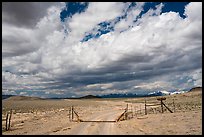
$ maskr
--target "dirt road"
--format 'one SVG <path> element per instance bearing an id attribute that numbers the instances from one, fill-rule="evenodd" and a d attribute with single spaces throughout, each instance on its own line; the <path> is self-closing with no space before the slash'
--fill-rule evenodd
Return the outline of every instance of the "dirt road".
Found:
<path id="1" fill-rule="evenodd" d="M 70 130 L 60 132 L 60 131 L 55 134 L 61 134 L 78 135 L 111 135 L 118 134 L 118 130 L 117 132 L 115 125 L 115 122 L 111 122 L 111 121 L 115 121 L 118 116 L 123 113 L 124 110 L 114 110 L 112 111 L 108 110 L 110 111 L 105 111 L 97 113 L 96 113 L 92 115 L 86 119 L 82 119 L 85 121 L 77 124 Z M 107 121 L 105 122 L 90 122 L 92 121 Z"/>

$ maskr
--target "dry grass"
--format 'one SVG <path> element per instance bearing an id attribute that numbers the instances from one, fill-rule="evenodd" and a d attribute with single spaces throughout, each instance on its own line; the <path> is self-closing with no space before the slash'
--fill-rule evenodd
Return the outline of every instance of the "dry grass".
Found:
<path id="1" fill-rule="evenodd" d="M 93 113 L 96 117 L 98 113 L 102 113 L 105 111 L 112 111 L 115 109 L 125 109 L 127 102 L 129 105 L 128 109 L 133 109 L 134 112 L 128 111 L 128 120 L 126 120 L 115 123 L 115 131 L 122 131 L 117 134 L 202 134 L 202 116 L 201 118 L 202 110 L 202 91 L 195 92 L 190 92 L 182 94 L 164 96 L 167 98 L 164 102 L 172 111 L 173 109 L 173 101 L 174 99 L 175 112 L 171 113 L 165 109 L 164 114 L 160 113 L 161 111 L 161 107 L 153 108 L 148 107 L 148 114 L 144 115 L 144 98 L 131 98 L 109 99 L 91 99 L 81 100 L 77 99 L 57 100 L 11 100 L 2 100 L 2 118 L 4 119 L 6 115 L 4 114 L 12 109 L 14 113 L 12 116 L 12 126 L 10 131 L 3 132 L 3 134 L 56 134 L 54 133 L 68 134 L 70 129 L 77 127 L 78 123 L 69 122 L 68 115 L 68 111 L 71 106 L 74 106 L 76 111 L 82 119 L 85 119 Z M 159 97 L 147 97 L 146 100 L 147 104 L 154 103 L 161 103 L 156 99 Z M 2 129 L 4 129 L 5 124 L 2 120 Z M 136 114 L 133 108 L 137 108 L 137 112 Z M 141 105 L 141 113 L 139 110 Z"/>
<path id="2" fill-rule="evenodd" d="M 67 109 L 72 106 L 82 106 L 86 107 L 91 105 L 92 106 L 100 104 L 96 101 L 92 100 L 90 101 L 76 100 L 78 99 L 74 100 L 64 99 L 66 100 L 29 100 L 21 100 L 17 101 L 9 100 L 3 100 L 2 103 L 3 108 L 2 109 L 2 114 L 6 114 L 6 112 L 10 111 L 11 108 L 14 112 L 15 113 L 27 113 L 31 112 L 32 113 L 38 111 L 42 111 L 44 112 L 59 109 Z"/>
<path id="3" fill-rule="evenodd" d="M 196 92 L 189 92 L 181 94 L 171 95 L 163 96 L 166 97 L 166 100 L 163 101 L 166 105 L 168 107 L 174 112 L 186 111 L 201 110 L 202 108 L 202 92 L 198 91 Z M 147 97 L 147 98 L 139 98 L 135 99 L 127 100 L 124 102 L 131 103 L 143 103 L 144 105 L 145 99 L 146 99 L 146 103 L 149 104 L 158 104 L 161 102 L 156 99 L 160 97 Z M 148 111 L 148 114 L 157 112 L 161 112 L 161 108 L 159 105 L 157 108 L 147 107 Z M 169 114 L 169 112 L 164 106 L 164 113 L 168 112 Z M 143 111 L 142 113 L 144 114 L 144 110 L 141 111 Z"/>

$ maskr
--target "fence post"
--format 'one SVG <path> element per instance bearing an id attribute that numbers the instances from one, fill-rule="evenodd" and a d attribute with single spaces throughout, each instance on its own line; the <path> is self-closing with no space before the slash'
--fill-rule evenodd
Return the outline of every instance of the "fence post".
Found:
<path id="1" fill-rule="evenodd" d="M 145 99 L 145 115 L 147 115 L 147 111 L 146 104 L 146 97 Z"/>
<path id="2" fill-rule="evenodd" d="M 161 98 L 161 108 L 163 114 L 163 103 Z"/>
<path id="3" fill-rule="evenodd" d="M 131 105 L 132 117 L 133 119 L 133 106 Z"/>
<path id="4" fill-rule="evenodd" d="M 72 122 L 74 118 L 74 116 L 73 112 L 74 108 L 72 105 L 71 112 Z"/>
<path id="5" fill-rule="evenodd" d="M 135 106 L 134 108 L 135 112 L 135 116 L 137 116 L 137 110 Z"/>
<path id="6" fill-rule="evenodd" d="M 11 123 L 12 109 L 11 108 L 10 113 L 9 120 L 8 129 L 9 131 Z"/>
<path id="7" fill-rule="evenodd" d="M 6 118 L 6 132 L 8 129 L 8 119 L 9 113 L 7 111 Z"/>
<path id="8" fill-rule="evenodd" d="M 175 113 L 175 107 L 174 98 L 173 100 L 173 107 Z"/>
<path id="9" fill-rule="evenodd" d="M 125 116 L 125 120 L 127 120 L 127 116 L 128 108 L 128 104 L 127 104 Z"/>
<path id="10" fill-rule="evenodd" d="M 68 113 L 69 117 L 69 121 L 71 121 L 71 107 L 69 107 Z"/>
<path id="11" fill-rule="evenodd" d="M 140 114 L 142 114 L 141 107 L 141 103 L 140 106 Z"/>

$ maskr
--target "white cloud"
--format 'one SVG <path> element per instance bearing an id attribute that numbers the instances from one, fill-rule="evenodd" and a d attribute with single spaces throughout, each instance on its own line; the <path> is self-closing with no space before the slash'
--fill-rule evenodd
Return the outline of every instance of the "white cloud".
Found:
<path id="1" fill-rule="evenodd" d="M 91 2 L 88 7 L 86 11 L 79 14 L 76 14 L 74 15 L 68 20 L 67 25 L 71 33 L 69 36 L 70 37 L 68 40 L 68 41 L 73 40 L 79 41 L 80 40 L 85 36 L 85 32 L 89 32 L 90 31 L 98 24 L 105 21 L 109 21 L 113 19 L 122 14 L 125 4 L 121 3 L 113 2 Z"/>
<path id="2" fill-rule="evenodd" d="M 187 17 L 189 20 L 193 21 L 197 20 L 201 21 L 202 19 L 202 2 L 191 2 L 191 3 L 187 5 L 185 9 L 185 13 L 184 13 Z"/>
<path id="3" fill-rule="evenodd" d="M 169 83 L 161 81 L 155 81 L 157 82 L 147 83 L 142 83 L 139 85 L 134 86 L 135 89 L 139 88 L 142 89 L 146 89 L 151 90 L 163 88 L 164 89 L 169 89 L 171 85 Z"/>
<path id="4" fill-rule="evenodd" d="M 127 12 L 127 16 L 118 23 L 116 24 L 114 28 L 116 32 L 117 31 L 123 31 L 127 29 L 131 26 L 132 26 L 133 22 L 136 18 L 138 15 L 139 17 L 140 12 L 143 11 L 143 7 L 145 3 L 143 2 L 137 2 L 135 7 L 131 10 Z"/>
<path id="5" fill-rule="evenodd" d="M 202 87 L 202 70 L 197 70 L 192 74 L 192 78 L 194 81 L 194 86 L 197 87 L 198 86 Z"/>
<path id="6" fill-rule="evenodd" d="M 19 95 L 23 95 L 23 96 L 27 95 L 27 92 L 20 92 Z"/>
<path id="7" fill-rule="evenodd" d="M 7 57 L 8 56 L 16 56 L 21 55 L 32 52 L 39 48 L 38 46 L 38 42 L 32 37 L 31 36 L 35 35 L 31 29 L 21 28 L 14 26 L 13 26 L 3 23 L 2 26 L 2 52 L 3 56 Z"/>
<path id="8" fill-rule="evenodd" d="M 37 50 L 41 47 L 47 44 L 47 42 L 46 37 L 53 33 L 55 31 L 59 30 L 60 26 L 62 30 L 62 25 L 61 25 L 59 16 L 60 12 L 64 5 L 63 4 L 59 5 L 57 4 L 56 6 L 52 6 L 48 8 L 47 13 L 48 14 L 41 18 L 39 22 L 37 23 L 35 28 L 31 28 L 15 26 L 14 24 L 10 24 L 6 22 L 3 19 L 2 26 L 2 51 L 3 57 L 16 56 L 20 56 L 25 54 L 34 52 Z"/>
<path id="9" fill-rule="evenodd" d="M 111 83 L 107 83 L 109 84 L 95 84 L 87 85 L 86 88 L 88 89 L 92 89 L 93 87 L 93 89 L 97 88 L 104 89 L 102 90 L 107 89 L 108 89 L 112 87 L 114 85 Z"/>

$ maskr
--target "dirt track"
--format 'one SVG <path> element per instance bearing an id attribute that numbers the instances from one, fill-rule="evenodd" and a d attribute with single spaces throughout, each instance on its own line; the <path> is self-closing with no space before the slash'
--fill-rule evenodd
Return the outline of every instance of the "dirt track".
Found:
<path id="1" fill-rule="evenodd" d="M 115 123 L 113 122 L 82 122 L 77 124 L 73 129 L 69 131 L 69 134 L 74 135 L 97 135 L 95 134 L 102 135 L 106 135 L 117 134 L 114 125 L 115 127 Z M 111 111 L 97 113 L 97 114 L 92 115 L 90 118 L 86 119 L 88 121 L 115 121 L 116 119 L 122 112 L 120 109 L 119 111 L 115 111 L 109 112 Z"/>

